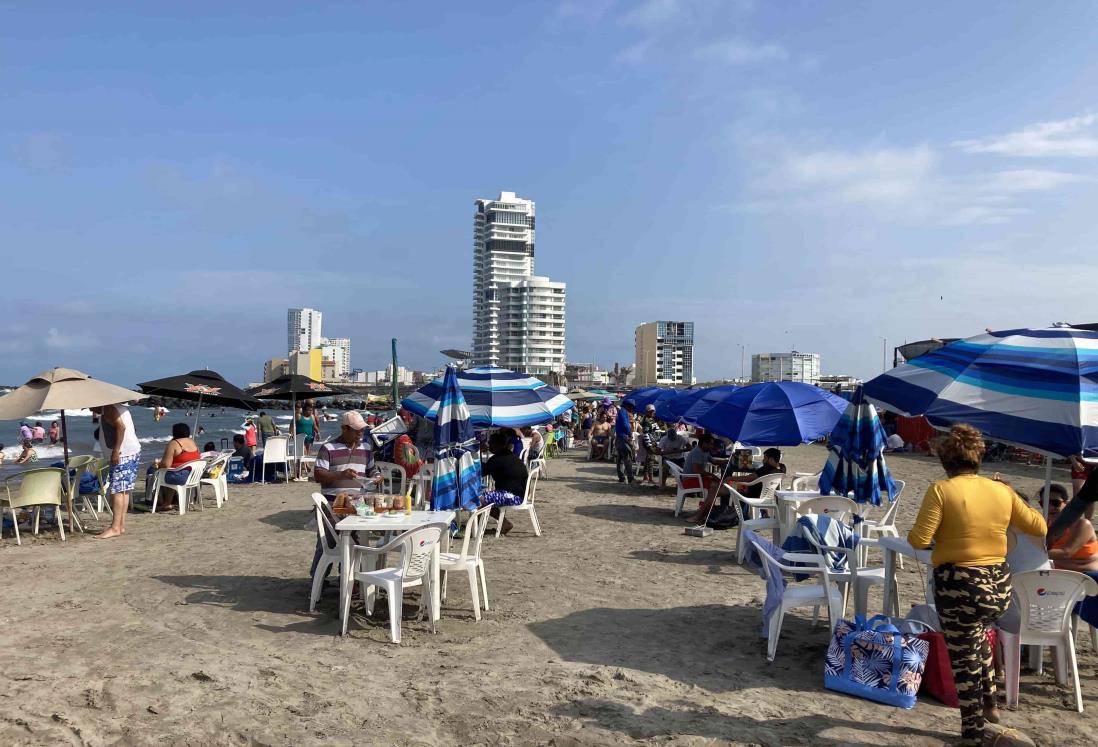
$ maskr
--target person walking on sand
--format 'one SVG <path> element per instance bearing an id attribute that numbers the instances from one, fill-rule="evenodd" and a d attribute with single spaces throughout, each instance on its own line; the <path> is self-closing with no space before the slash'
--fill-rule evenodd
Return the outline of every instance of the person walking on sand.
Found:
<path id="1" fill-rule="evenodd" d="M 615 417 L 615 438 L 617 451 L 616 468 L 619 483 L 626 482 L 633 484 L 635 478 L 634 469 L 633 425 L 632 418 L 635 408 L 631 402 L 625 402 Z"/>
<path id="2" fill-rule="evenodd" d="M 90 409 L 100 417 L 100 443 L 104 454 L 109 454 L 110 466 L 107 477 L 106 489 L 113 509 L 112 525 L 96 537 L 101 540 L 117 537 L 125 533 L 125 520 L 130 497 L 136 482 L 141 448 L 128 406 L 123 405 L 108 405 Z"/>

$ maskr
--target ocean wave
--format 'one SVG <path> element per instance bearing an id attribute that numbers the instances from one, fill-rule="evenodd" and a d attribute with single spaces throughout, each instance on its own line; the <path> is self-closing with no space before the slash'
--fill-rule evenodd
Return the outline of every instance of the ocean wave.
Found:
<path id="1" fill-rule="evenodd" d="M 142 437 L 137 440 L 141 443 L 148 443 L 167 442 L 173 439 L 171 436 L 157 436 L 153 437 Z"/>
<path id="2" fill-rule="evenodd" d="M 62 445 L 39 445 L 33 446 L 38 456 L 38 462 L 34 464 L 20 465 L 27 467 L 40 467 L 47 466 L 50 461 L 63 458 L 64 453 Z M 18 458 L 22 452 L 22 446 L 10 446 L 3 449 L 6 464 L 14 463 L 14 460 Z"/>

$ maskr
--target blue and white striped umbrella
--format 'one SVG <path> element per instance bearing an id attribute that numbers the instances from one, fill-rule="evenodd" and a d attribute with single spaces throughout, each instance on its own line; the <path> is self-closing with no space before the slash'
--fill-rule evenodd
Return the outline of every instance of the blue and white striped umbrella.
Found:
<path id="1" fill-rule="evenodd" d="M 1053 456 L 1064 457 L 1073 454 L 1098 454 L 1098 333 L 1064 326 L 1041 329 L 1019 329 L 989 333 L 957 341 L 916 358 L 869 381 L 863 386 L 867 401 L 908 416 L 925 415 L 932 425 L 943 427 L 965 422 L 979 429 L 986 437 Z"/>
<path id="2" fill-rule="evenodd" d="M 473 426 L 479 428 L 493 426 L 520 427 L 543 424 L 574 407 L 574 402 L 558 390 L 531 376 L 496 367 L 477 367 L 458 372 L 457 380 L 465 396 Z M 435 419 L 443 389 L 443 380 L 435 380 L 404 398 L 401 403 L 406 409 L 430 419 Z"/>
<path id="3" fill-rule="evenodd" d="M 884 494 L 890 501 L 894 498 L 895 487 L 883 455 L 886 442 L 886 435 L 873 405 L 865 401 L 863 390 L 860 386 L 855 392 L 850 403 L 831 432 L 828 445 L 829 455 L 819 480 L 820 495 L 851 495 L 856 502 L 880 506 Z"/>
<path id="4" fill-rule="evenodd" d="M 431 506 L 435 510 L 448 510 L 458 507 L 468 508 L 478 503 L 481 473 L 479 459 L 475 458 L 468 447 L 476 441 L 467 405 L 454 366 L 448 366 L 443 381 L 437 409 L 434 436 L 438 447 L 432 480 Z"/>

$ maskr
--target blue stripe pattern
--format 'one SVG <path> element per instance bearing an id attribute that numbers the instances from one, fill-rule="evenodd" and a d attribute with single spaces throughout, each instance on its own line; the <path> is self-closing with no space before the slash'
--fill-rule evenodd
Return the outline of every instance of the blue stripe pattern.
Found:
<path id="1" fill-rule="evenodd" d="M 574 407 L 574 402 L 558 390 L 533 377 L 496 367 L 479 367 L 457 372 L 457 381 L 465 397 L 473 427 L 480 428 L 493 426 L 518 427 L 543 424 Z M 406 409 L 430 419 L 435 419 L 444 384 L 443 380 L 435 380 L 403 399 L 402 404 Z"/>
<path id="2" fill-rule="evenodd" d="M 1098 454 L 1098 332 L 1062 327 L 1043 329 L 1020 329 L 992 332 L 947 345 L 917 358 L 866 383 L 865 396 L 870 402 L 905 415 L 925 415 L 932 424 L 943 429 L 961 421 L 975 426 L 989 438 L 1059 457 L 1082 453 L 1090 455 Z"/>
<path id="3" fill-rule="evenodd" d="M 459 383 L 456 368 L 452 365 L 447 367 L 437 408 L 434 435 L 438 450 L 432 480 L 432 509 L 437 510 L 449 510 L 454 508 L 475 506 L 480 490 L 480 462 L 467 447 L 475 443 L 475 436 L 462 389 Z"/>
<path id="4" fill-rule="evenodd" d="M 886 436 L 874 406 L 865 401 L 863 388 L 859 387 L 855 392 L 851 402 L 831 433 L 828 443 L 829 456 L 819 479 L 820 495 L 850 495 L 857 503 L 867 503 L 877 506 L 881 505 L 883 494 L 894 500 L 895 487 L 883 455 Z"/>

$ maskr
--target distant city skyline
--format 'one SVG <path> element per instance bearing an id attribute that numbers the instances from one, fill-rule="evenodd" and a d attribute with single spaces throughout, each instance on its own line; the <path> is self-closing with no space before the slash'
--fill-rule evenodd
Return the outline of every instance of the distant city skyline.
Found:
<path id="1" fill-rule="evenodd" d="M 288 352 L 282 321 L 288 307 L 323 309 L 325 331 L 352 339 L 357 368 L 380 369 L 389 363 L 389 339 L 399 338 L 400 366 L 433 371 L 446 360 L 438 351 L 470 345 L 470 201 L 506 189 L 537 201 L 538 274 L 567 283 L 567 359 L 604 365 L 634 361 L 634 328 L 655 318 L 695 321 L 695 375 L 700 382 L 739 375 L 741 356 L 796 349 L 820 352 L 825 373 L 871 377 L 903 342 L 1054 323 L 1098 321 L 1092 298 L 1098 267 L 1087 259 L 1098 237 L 1091 206 L 1098 200 L 1098 65 L 1092 42 L 1098 5 L 1068 1 L 1052 13 L 1039 4 L 924 3 L 900 16 L 895 4 L 751 3 L 698 0 L 516 3 L 480 14 L 453 3 L 429 3 L 417 14 L 398 4 L 298 5 L 248 3 L 139 6 L 11 4 L 0 10 L 0 36 L 6 56 L 0 167 L 0 237 L 8 282 L 0 302 L 0 383 L 17 384 L 51 365 L 65 365 L 126 385 L 207 365 L 237 383 L 255 380 L 264 361 Z"/>

